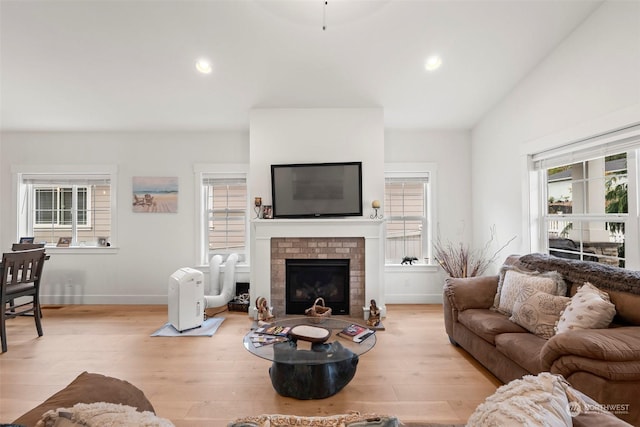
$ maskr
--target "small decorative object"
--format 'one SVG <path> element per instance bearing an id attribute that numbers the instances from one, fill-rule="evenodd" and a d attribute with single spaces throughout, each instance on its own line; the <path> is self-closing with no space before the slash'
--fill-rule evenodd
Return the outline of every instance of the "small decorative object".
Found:
<path id="1" fill-rule="evenodd" d="M 374 214 L 370 215 L 370 218 L 373 219 L 382 219 L 383 217 L 383 215 L 378 213 L 378 209 L 379 210 L 381 205 L 379 200 L 373 200 L 371 205 L 374 210 Z"/>
<path id="2" fill-rule="evenodd" d="M 98 237 L 97 243 L 98 241 L 98 246 L 105 247 L 111 246 L 110 245 L 110 244 L 107 237 Z"/>
<path id="3" fill-rule="evenodd" d="M 413 265 L 413 261 L 414 262 L 418 260 L 418 258 L 410 256 L 407 256 L 403 257 L 401 264 L 402 265 L 408 264 L 409 265 Z"/>
<path id="4" fill-rule="evenodd" d="M 375 327 L 379 325 L 380 323 L 380 311 L 374 299 L 371 299 L 370 303 L 369 316 L 367 320 L 367 325 L 371 327 Z"/>
<path id="5" fill-rule="evenodd" d="M 255 197 L 254 202 L 254 206 L 255 204 L 254 210 L 256 214 L 256 219 L 258 219 L 260 218 L 262 202 L 262 198 L 260 197 Z"/>
<path id="6" fill-rule="evenodd" d="M 272 313 L 267 302 L 266 298 L 262 297 L 258 297 L 256 300 L 256 308 L 258 315 L 257 319 L 259 324 L 264 323 L 268 323 L 276 318 Z"/>
<path id="7" fill-rule="evenodd" d="M 19 241 L 19 243 L 23 244 L 28 243 L 34 243 L 34 237 L 21 237 Z"/>
<path id="8" fill-rule="evenodd" d="M 70 238 L 72 237 L 60 237 L 57 243 L 57 247 L 69 247 L 72 239 Z"/>
<path id="9" fill-rule="evenodd" d="M 272 206 L 270 205 L 264 205 L 263 208 L 262 217 L 265 219 L 272 219 Z"/>
<path id="10" fill-rule="evenodd" d="M 306 325 L 296 325 L 289 331 L 289 335 L 293 338 L 314 343 L 321 343 L 326 341 L 331 335 L 331 331 L 325 328 L 316 326 Z"/>
<path id="11" fill-rule="evenodd" d="M 305 314 L 310 317 L 313 323 L 322 323 L 331 316 L 332 310 L 330 307 L 326 307 L 323 297 L 318 297 L 314 302 L 314 304 L 309 308 L 305 310 Z"/>

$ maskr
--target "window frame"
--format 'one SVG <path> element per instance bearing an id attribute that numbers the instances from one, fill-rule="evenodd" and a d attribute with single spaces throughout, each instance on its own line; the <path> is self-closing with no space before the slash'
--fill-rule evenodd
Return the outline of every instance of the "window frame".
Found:
<path id="1" fill-rule="evenodd" d="M 34 235 L 34 230 L 47 228 L 35 223 L 35 191 L 29 190 L 39 187 L 87 187 L 87 225 L 73 224 L 74 220 L 71 226 L 61 225 L 54 226 L 59 230 L 68 230 L 72 236 L 72 243 L 67 247 L 58 247 L 55 243 L 49 242 L 45 247 L 56 251 L 73 252 L 111 252 L 117 249 L 117 166 L 113 165 L 15 165 L 11 167 L 14 184 L 13 189 L 13 199 L 16 204 L 14 225 L 16 243 L 21 237 Z M 84 230 L 91 229 L 91 193 L 89 181 L 97 181 L 104 180 L 109 182 L 109 205 L 110 234 L 107 238 L 110 246 L 104 246 L 97 242 L 95 246 L 78 242 L 78 232 Z M 41 181 L 34 184 L 26 181 Z M 42 182 L 48 180 L 52 183 Z"/>
<path id="2" fill-rule="evenodd" d="M 60 198 L 62 197 L 61 190 L 71 190 L 72 194 L 72 206 L 74 198 L 73 193 L 81 189 L 84 189 L 86 193 L 85 200 L 85 206 L 81 209 L 85 211 L 85 222 L 77 221 L 78 228 L 85 229 L 89 229 L 91 222 L 91 186 L 87 185 L 65 185 L 55 186 L 44 184 L 33 184 L 34 195 L 33 193 L 34 200 L 33 202 L 34 210 L 33 229 L 45 229 L 50 227 L 51 222 L 38 222 L 37 218 L 38 202 L 38 194 L 39 190 L 48 189 L 56 191 L 58 202 L 55 211 L 52 207 L 52 212 L 57 212 L 57 216 L 58 220 L 52 226 L 57 229 L 72 229 L 72 224 L 61 224 L 60 219 L 63 215 L 63 210 L 61 207 Z M 72 210 L 78 212 L 78 207 L 71 207 Z"/>
<path id="3" fill-rule="evenodd" d="M 548 253 L 555 248 L 549 248 L 549 238 L 547 230 L 548 222 L 561 217 L 564 221 L 585 222 L 620 222 L 625 224 L 625 245 L 624 268 L 636 270 L 640 267 L 640 243 L 639 226 L 640 210 L 638 196 L 639 187 L 638 178 L 640 170 L 640 126 L 632 126 L 550 149 L 527 155 L 529 191 L 528 195 L 529 211 L 529 232 L 531 252 Z M 548 214 L 547 170 L 554 167 L 568 165 L 600 159 L 623 152 L 627 154 L 627 179 L 628 213 L 582 213 L 556 215 Z M 582 240 L 578 251 L 584 256 Z"/>
<path id="4" fill-rule="evenodd" d="M 248 263 L 250 254 L 250 220 L 253 212 L 250 208 L 249 199 L 249 166 L 245 164 L 194 164 L 196 204 L 195 214 L 197 227 L 196 250 L 196 265 L 205 266 L 209 265 L 209 259 L 215 254 L 227 255 L 233 252 L 238 253 L 240 263 Z M 223 250 L 215 252 L 209 252 L 208 229 L 208 216 L 206 200 L 206 190 L 204 184 L 205 179 L 217 179 L 244 179 L 247 190 L 245 204 L 245 238 L 244 251 L 230 250 Z"/>
<path id="5" fill-rule="evenodd" d="M 435 163 L 386 163 L 384 171 L 384 198 L 386 201 L 386 183 L 388 178 L 414 180 L 417 178 L 424 178 L 426 181 L 424 191 L 424 212 L 422 234 L 422 254 L 423 260 L 418 260 L 418 263 L 402 267 L 420 267 L 436 265 L 433 256 L 433 231 L 434 225 L 437 221 L 435 217 L 436 210 L 436 199 L 434 190 L 436 183 L 437 169 Z M 386 255 L 387 235 L 387 228 L 385 225 L 384 238 L 384 258 L 385 266 L 396 266 L 400 265 L 401 261 L 395 262 L 389 262 Z M 386 205 L 383 208 L 385 223 L 392 218 L 386 216 Z"/>

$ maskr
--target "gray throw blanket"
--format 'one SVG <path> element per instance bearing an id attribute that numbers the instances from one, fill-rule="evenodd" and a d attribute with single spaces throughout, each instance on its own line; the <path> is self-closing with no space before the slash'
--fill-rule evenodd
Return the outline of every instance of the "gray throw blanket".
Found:
<path id="1" fill-rule="evenodd" d="M 607 290 L 625 292 L 640 295 L 640 272 L 625 269 L 590 261 L 584 261 L 561 258 L 544 254 L 535 253 L 521 256 L 516 264 L 524 268 L 534 271 L 556 271 L 562 275 L 566 282 L 581 285 L 585 282 L 589 282 L 598 287 Z"/>

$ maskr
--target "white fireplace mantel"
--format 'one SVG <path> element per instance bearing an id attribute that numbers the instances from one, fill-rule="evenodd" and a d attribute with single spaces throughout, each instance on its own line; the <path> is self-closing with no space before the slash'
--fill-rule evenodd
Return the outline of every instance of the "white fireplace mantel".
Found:
<path id="1" fill-rule="evenodd" d="M 271 238 L 318 238 L 361 237 L 365 239 L 365 301 L 376 300 L 382 316 L 386 316 L 386 310 L 384 298 L 384 221 L 361 218 L 307 218 L 301 219 L 254 219 L 251 224 L 251 280 L 250 291 L 251 301 L 255 301 L 258 296 L 262 296 L 271 302 Z M 250 316 L 255 317 L 255 309 L 251 306 Z M 365 317 L 368 312 L 365 309 Z"/>

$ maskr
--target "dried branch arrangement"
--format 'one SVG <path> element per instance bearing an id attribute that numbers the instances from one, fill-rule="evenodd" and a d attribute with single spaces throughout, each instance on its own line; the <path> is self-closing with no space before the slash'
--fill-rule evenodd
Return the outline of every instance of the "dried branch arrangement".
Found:
<path id="1" fill-rule="evenodd" d="M 496 235 L 495 226 L 490 227 L 490 238 L 481 249 L 474 250 L 464 243 L 443 242 L 439 236 L 434 243 L 434 247 L 435 259 L 450 277 L 462 278 L 463 277 L 474 277 L 483 274 L 486 270 L 497 258 L 501 251 L 509 245 L 516 237 L 515 235 L 506 243 L 493 252 L 491 252 L 491 248 L 496 240 Z"/>

